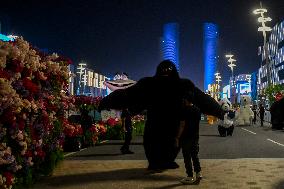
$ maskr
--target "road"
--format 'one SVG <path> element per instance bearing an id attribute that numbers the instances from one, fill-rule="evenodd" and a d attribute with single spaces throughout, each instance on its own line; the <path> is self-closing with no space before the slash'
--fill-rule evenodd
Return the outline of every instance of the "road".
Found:
<path id="1" fill-rule="evenodd" d="M 218 135 L 217 126 L 211 126 L 207 124 L 200 124 L 200 159 L 227 159 L 250 158 L 284 158 L 284 131 L 277 130 L 273 131 L 267 127 L 251 126 L 237 127 L 236 126 L 232 137 L 221 137 Z M 87 149 L 69 156 L 68 159 L 83 159 L 106 160 L 121 160 L 125 159 L 136 160 L 146 160 L 142 144 L 142 136 L 138 136 L 133 139 L 130 149 L 136 153 L 134 155 L 122 155 L 119 150 L 123 141 L 109 141 L 102 145 Z M 177 158 L 182 160 L 182 154 L 180 153 Z"/>

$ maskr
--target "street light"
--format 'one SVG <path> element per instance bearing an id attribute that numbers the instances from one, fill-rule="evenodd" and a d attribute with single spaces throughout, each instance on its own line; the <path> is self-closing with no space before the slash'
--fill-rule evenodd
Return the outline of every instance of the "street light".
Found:
<path id="1" fill-rule="evenodd" d="M 231 102 L 234 103 L 235 101 L 236 90 L 235 87 L 236 87 L 235 85 L 235 81 L 233 71 L 234 71 L 234 67 L 236 67 L 236 64 L 233 62 L 237 62 L 235 61 L 237 60 L 232 57 L 235 55 L 231 54 L 226 54 L 225 57 L 226 57 L 229 64 L 228 63 L 228 67 L 231 69 L 232 75 L 230 80 L 230 84 L 231 88 L 230 86 L 231 94 L 230 92 L 231 96 Z"/>
<path id="2" fill-rule="evenodd" d="M 218 71 L 214 74 L 216 79 L 217 85 L 216 89 L 217 87 L 217 99 L 221 98 L 220 97 L 220 82 L 222 81 L 221 78 L 222 78 L 219 72 Z"/>
<path id="3" fill-rule="evenodd" d="M 264 14 L 265 13 L 267 13 L 267 9 L 263 8 L 262 8 L 262 4 L 260 2 L 260 6 L 261 8 L 257 9 L 256 9 L 252 12 L 256 15 L 260 15 L 260 17 L 258 17 L 258 22 L 262 24 L 261 25 L 258 29 L 258 31 L 262 32 L 263 36 L 264 43 L 263 46 L 263 53 L 265 60 L 267 73 L 267 77 L 268 85 L 270 85 L 271 84 L 270 71 L 269 67 L 268 52 L 266 41 L 266 32 L 268 32 L 272 30 L 272 28 L 270 27 L 265 25 L 266 22 L 269 22 L 273 20 L 269 17 L 265 17 Z M 261 64 L 261 69 L 262 67 L 262 62 Z"/>
<path id="4" fill-rule="evenodd" d="M 229 54 L 228 54 L 224 56 L 229 59 L 227 60 L 229 64 L 228 65 L 229 69 L 230 68 L 232 72 L 232 77 L 234 77 L 233 74 L 234 67 L 236 67 L 236 64 L 233 63 L 236 62 L 236 59 L 231 58 L 235 55 Z"/>

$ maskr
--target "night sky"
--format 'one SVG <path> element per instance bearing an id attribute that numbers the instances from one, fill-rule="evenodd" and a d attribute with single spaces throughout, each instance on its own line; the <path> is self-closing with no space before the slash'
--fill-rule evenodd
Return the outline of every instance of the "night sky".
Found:
<path id="1" fill-rule="evenodd" d="M 37 47 L 43 49 L 48 49 L 49 53 L 55 52 L 71 58 L 75 65 L 81 60 L 86 61 L 90 68 L 110 77 L 117 72 L 126 72 L 132 79 L 137 80 L 143 77 L 154 75 L 156 67 L 160 61 L 159 38 L 162 34 L 163 24 L 170 22 L 178 22 L 180 26 L 180 75 L 190 79 L 201 88 L 203 87 L 203 33 L 202 28 L 204 22 L 212 22 L 218 24 L 220 33 L 218 68 L 221 72 L 225 82 L 231 72 L 226 64 L 225 53 L 232 52 L 237 60 L 236 74 L 254 72 L 260 64 L 260 59 L 257 55 L 257 48 L 264 42 L 261 33 L 257 31 L 258 24 L 256 16 L 252 14 L 252 10 L 259 7 L 259 1 L 255 0 L 138 0 L 100 0 L 48 1 L 10 0 L 0 4 L 0 19 L 2 23 L 2 33 L 20 35 Z M 263 6 L 269 10 L 268 15 L 273 19 L 269 26 L 273 26 L 278 22 L 284 19 L 284 0 L 262 0 Z"/>

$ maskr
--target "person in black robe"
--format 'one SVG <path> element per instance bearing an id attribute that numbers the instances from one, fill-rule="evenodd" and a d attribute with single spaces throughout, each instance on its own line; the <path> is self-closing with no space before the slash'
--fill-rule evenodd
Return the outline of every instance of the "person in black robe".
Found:
<path id="1" fill-rule="evenodd" d="M 146 109 L 147 113 L 147 119 L 145 125 L 143 142 L 145 153 L 149 163 L 148 170 L 167 169 L 172 169 L 180 167 L 174 162 L 179 150 L 175 147 L 175 139 L 180 121 L 180 116 L 182 104 L 182 99 L 187 93 L 190 97 L 193 104 L 200 108 L 201 112 L 211 115 L 216 116 L 221 119 L 223 118 L 224 112 L 216 101 L 211 97 L 200 90 L 188 79 L 181 79 L 173 62 L 165 60 L 158 65 L 155 76 L 142 78 L 134 85 L 128 88 L 116 90 L 109 95 L 103 98 L 99 106 L 99 110 L 106 109 L 120 109 L 128 108 L 133 113 L 139 113 Z"/>

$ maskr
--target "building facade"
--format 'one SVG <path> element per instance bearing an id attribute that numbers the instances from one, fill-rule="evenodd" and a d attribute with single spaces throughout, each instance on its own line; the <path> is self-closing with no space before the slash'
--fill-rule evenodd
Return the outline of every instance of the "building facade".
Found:
<path id="1" fill-rule="evenodd" d="M 87 68 L 87 64 L 83 62 L 82 62 L 78 64 L 77 69 L 75 82 L 76 84 L 76 95 L 96 96 L 106 96 L 108 93 L 106 86 L 103 84 L 103 82 L 109 79 L 105 76 L 94 71 L 94 70 Z"/>
<path id="2" fill-rule="evenodd" d="M 265 54 L 262 49 L 262 51 L 261 55 L 262 59 L 262 65 L 260 69 L 259 70 L 259 75 L 258 80 L 259 90 L 261 91 L 267 87 L 268 85 L 268 76 L 267 67 L 269 68 L 271 84 L 284 84 L 284 19 L 281 23 L 277 24 L 273 27 L 267 43 L 268 55 L 269 56 L 265 57 Z M 268 59 L 268 66 L 266 63 L 266 58 Z"/>
<path id="3" fill-rule="evenodd" d="M 171 60 L 175 65 L 178 71 L 179 71 L 180 67 L 179 62 L 179 25 L 176 23 L 167 23 L 169 24 L 165 24 L 163 28 L 163 35 L 160 40 L 161 45 L 161 54 L 162 60 Z"/>
<path id="4" fill-rule="evenodd" d="M 251 82 L 252 78 L 252 75 L 250 74 L 241 74 L 230 78 L 230 84 L 225 86 L 222 90 L 222 98 L 228 98 L 233 104 L 238 103 L 240 103 L 240 99 L 241 95 L 247 95 L 251 96 L 252 92 Z"/>
<path id="5" fill-rule="evenodd" d="M 218 28 L 216 24 L 210 23 L 205 23 L 203 27 L 204 33 L 203 38 L 204 42 L 203 46 L 204 62 L 204 70 L 205 68 L 204 75 L 204 91 L 207 91 L 208 89 L 209 83 L 210 85 L 213 84 L 215 81 L 215 77 L 217 61 L 217 54 L 218 34 Z"/>

